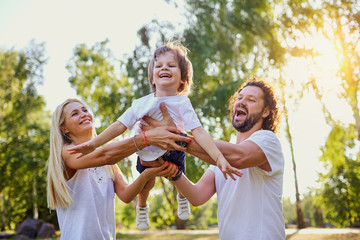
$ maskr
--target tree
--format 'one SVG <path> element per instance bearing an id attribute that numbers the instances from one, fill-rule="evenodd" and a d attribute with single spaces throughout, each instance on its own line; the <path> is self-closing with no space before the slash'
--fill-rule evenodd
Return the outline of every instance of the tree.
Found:
<path id="1" fill-rule="evenodd" d="M 355 221 L 360 219 L 360 205 L 358 200 L 360 196 L 360 165 L 359 144 L 357 141 L 357 131 L 355 125 L 344 126 L 337 124 L 331 131 L 328 137 L 325 145 L 322 149 L 323 154 L 320 159 L 325 165 L 328 172 L 326 173 L 320 174 L 320 180 L 323 184 L 322 188 L 318 190 L 319 199 L 324 208 L 324 212 L 327 219 L 338 226 L 342 226 L 351 225 Z"/>
<path id="2" fill-rule="evenodd" d="M 42 218 L 50 221 L 57 217 L 53 214 L 48 214 L 46 203 L 46 164 L 48 156 L 49 142 L 49 113 L 44 111 L 45 103 L 42 96 L 39 96 L 36 90 L 36 86 L 42 83 L 43 77 L 43 67 L 47 60 L 44 54 L 44 48 L 43 44 L 36 44 L 32 41 L 28 47 L 21 51 L 9 50 L 0 50 L 0 101 L 2 102 L 0 114 L 0 159 L 0 212 L 2 217 L 0 220 L 0 230 L 10 229 L 27 217 Z"/>
<path id="3" fill-rule="evenodd" d="M 98 133 L 102 131 L 113 122 L 131 105 L 134 95 L 131 89 L 131 84 L 124 72 L 123 66 L 120 60 L 116 59 L 107 45 L 109 41 L 105 40 L 97 43 L 92 47 L 88 48 L 85 44 L 79 44 L 74 49 L 74 55 L 69 61 L 66 67 L 70 74 L 69 82 L 76 91 L 77 95 L 81 97 L 90 107 L 95 114 L 96 124 L 98 121 L 100 125 L 97 129 Z M 126 160 L 118 163 L 126 177 L 132 176 L 131 169 L 131 161 Z"/>
<path id="4" fill-rule="evenodd" d="M 356 195 L 358 190 L 354 185 L 359 175 L 358 171 L 353 171 L 350 175 L 350 166 L 355 167 L 359 159 L 359 148 L 352 145 L 358 146 L 360 137 L 359 90 L 360 52 L 358 46 L 360 35 L 358 30 L 360 26 L 358 1 L 326 1 L 288 1 L 290 8 L 283 17 L 284 35 L 293 41 L 288 41 L 293 56 L 306 58 L 309 63 L 308 67 L 312 75 L 304 86 L 313 90 L 322 107 L 326 122 L 332 129 L 323 150 L 321 160 L 325 162 L 328 167 L 328 173 L 319 175 L 324 187 L 318 190 L 324 194 L 323 204 L 335 205 L 341 208 L 336 211 L 334 207 L 326 206 L 327 218 L 340 225 L 354 221 L 352 211 L 359 204 L 351 196 L 347 196 L 348 189 Z M 334 80 L 338 83 L 335 91 L 329 90 L 330 80 L 322 81 L 316 70 L 321 66 L 323 52 L 306 44 L 306 40 L 319 35 L 331 43 L 335 50 L 338 66 L 334 67 Z M 329 106 L 326 102 L 326 96 L 329 92 L 336 95 L 340 99 L 344 99 L 347 106 L 353 113 L 354 122 L 348 126 L 340 123 L 333 117 Z M 336 155 L 329 147 L 334 147 L 339 151 Z M 342 191 L 347 193 L 338 197 Z M 352 135 L 354 130 L 357 135 Z M 344 205 L 339 205 L 342 200 Z M 350 153 L 348 149 L 352 149 Z M 351 180 L 347 179 L 351 176 Z"/>

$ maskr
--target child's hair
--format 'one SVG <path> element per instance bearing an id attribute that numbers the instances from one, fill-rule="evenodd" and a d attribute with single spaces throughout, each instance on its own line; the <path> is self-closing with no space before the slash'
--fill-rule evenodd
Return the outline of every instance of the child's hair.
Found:
<path id="1" fill-rule="evenodd" d="M 175 42 L 169 42 L 164 45 L 160 47 L 155 50 L 152 58 L 148 66 L 148 73 L 149 83 L 151 87 L 151 91 L 154 92 L 156 91 L 156 86 L 153 80 L 154 65 L 159 55 L 163 54 L 167 52 L 172 52 L 175 56 L 178 62 L 181 73 L 181 79 L 182 83 L 178 90 L 178 94 L 187 96 L 190 92 L 192 82 L 193 70 L 192 65 L 190 61 L 187 56 L 189 49 L 179 43 Z"/>
<path id="2" fill-rule="evenodd" d="M 89 110 L 86 104 L 81 101 L 77 99 L 66 99 L 63 103 L 59 105 L 53 113 L 52 116 L 50 132 L 50 155 L 48 161 L 47 184 L 47 204 L 50 209 L 54 209 L 58 207 L 66 208 L 70 204 L 73 202 L 72 199 L 71 194 L 64 175 L 66 171 L 65 170 L 65 166 L 61 154 L 64 145 L 72 144 L 71 138 L 61 130 L 61 129 L 65 122 L 64 110 L 65 106 L 76 101 L 84 106 Z M 93 137 L 97 133 L 93 127 Z M 109 166 L 111 168 L 110 172 L 113 173 L 113 168 Z"/>

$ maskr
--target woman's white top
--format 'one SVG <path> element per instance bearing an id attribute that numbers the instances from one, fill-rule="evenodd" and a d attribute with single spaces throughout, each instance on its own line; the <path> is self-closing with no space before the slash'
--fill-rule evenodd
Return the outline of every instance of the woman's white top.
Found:
<path id="1" fill-rule="evenodd" d="M 97 167 L 93 168 L 77 170 L 76 174 L 71 179 L 66 182 L 70 188 L 73 202 L 68 208 L 57 208 L 57 214 L 61 235 L 61 239 L 67 240 L 72 239 L 76 240 L 83 239 L 94 239 L 98 240 L 103 239 L 116 239 L 115 224 L 115 194 L 113 181 L 110 175 L 105 169 L 104 167 Z"/>
<path id="2" fill-rule="evenodd" d="M 196 114 L 188 97 L 180 95 L 161 97 L 155 97 L 153 92 L 150 94 L 135 100 L 134 100 L 130 108 L 129 108 L 117 119 L 122 123 L 129 129 L 130 129 L 145 116 L 149 116 L 154 119 L 158 120 L 162 120 L 163 118 L 160 108 L 160 103 L 164 102 L 169 113 L 178 129 L 183 132 L 192 130 L 202 126 Z M 152 145 L 137 152 L 141 159 L 145 161 L 152 161 L 163 155 L 167 151 Z M 136 134 L 141 133 L 138 125 L 136 125 L 135 132 Z M 145 121 L 140 123 L 146 125 Z"/>

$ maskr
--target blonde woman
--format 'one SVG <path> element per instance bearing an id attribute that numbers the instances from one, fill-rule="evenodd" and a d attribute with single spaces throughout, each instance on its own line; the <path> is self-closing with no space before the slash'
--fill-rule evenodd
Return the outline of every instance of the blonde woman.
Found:
<path id="1" fill-rule="evenodd" d="M 103 147 L 97 149 L 91 153 L 80 158 L 76 155 L 69 154 L 66 148 L 77 145 L 92 139 L 96 135 L 93 123 L 93 117 L 87 106 L 78 99 L 68 99 L 57 107 L 53 114 L 50 135 L 50 155 L 48 163 L 48 182 L 47 191 L 48 207 L 56 210 L 62 239 L 115 239 L 115 225 L 114 208 L 115 194 L 123 201 L 128 203 L 140 192 L 148 181 L 153 179 L 157 176 L 165 176 L 170 177 L 175 176 L 178 170 L 174 164 L 167 162 L 160 167 L 147 169 L 131 184 L 127 183 L 116 163 L 121 160 L 146 146 L 142 136 L 137 135 L 132 138 L 121 141 L 110 143 Z M 189 142 L 190 139 L 177 134 L 177 129 L 173 127 L 160 127 L 146 132 L 146 141 L 165 149 L 172 149 L 185 150 L 174 142 L 181 141 Z"/>

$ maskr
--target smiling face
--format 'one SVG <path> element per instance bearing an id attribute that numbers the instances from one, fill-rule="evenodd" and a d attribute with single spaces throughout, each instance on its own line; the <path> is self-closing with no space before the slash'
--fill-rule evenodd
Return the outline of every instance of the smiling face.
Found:
<path id="1" fill-rule="evenodd" d="M 90 136 L 92 135 L 93 127 L 93 118 L 91 114 L 86 107 L 82 104 L 78 102 L 71 102 L 65 106 L 63 110 L 64 118 L 64 123 L 61 127 L 61 130 L 66 134 L 72 139 L 82 135 L 86 136 Z"/>
<path id="2" fill-rule="evenodd" d="M 254 86 L 247 86 L 238 94 L 237 98 L 234 103 L 232 123 L 235 129 L 240 132 L 247 132 L 255 126 L 257 130 L 261 128 L 264 117 L 265 119 L 269 114 L 268 108 L 265 108 L 264 98 L 264 94 L 261 88 Z"/>
<path id="3" fill-rule="evenodd" d="M 178 90 L 182 83 L 181 78 L 181 72 L 176 56 L 172 52 L 168 51 L 159 55 L 156 59 L 154 63 L 154 68 L 153 72 L 152 83 L 156 85 L 156 96 L 160 97 L 163 96 L 171 96 L 177 94 Z"/>

